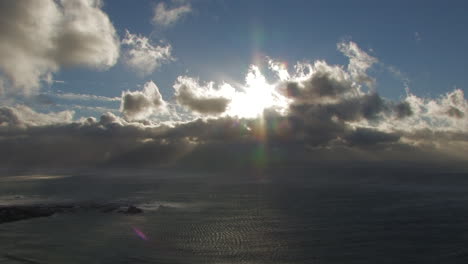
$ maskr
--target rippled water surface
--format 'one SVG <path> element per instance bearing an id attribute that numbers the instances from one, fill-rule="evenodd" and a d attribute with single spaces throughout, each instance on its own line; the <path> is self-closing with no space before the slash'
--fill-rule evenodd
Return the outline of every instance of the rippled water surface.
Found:
<path id="1" fill-rule="evenodd" d="M 71 173 L 53 172 L 50 176 L 34 174 L 26 175 L 13 174 L 2 177 L 0 188 L 0 204 L 19 204 L 92 201 L 103 202 L 130 202 L 144 209 L 144 215 L 128 215 L 90 211 L 60 214 L 45 218 L 37 218 L 0 225 L 0 263 L 468 263 L 468 177 L 466 173 L 410 172 L 403 170 L 316 170 L 289 169 L 267 172 L 207 173 L 167 170 L 141 171 L 122 170 L 116 171 L 84 171 Z"/>

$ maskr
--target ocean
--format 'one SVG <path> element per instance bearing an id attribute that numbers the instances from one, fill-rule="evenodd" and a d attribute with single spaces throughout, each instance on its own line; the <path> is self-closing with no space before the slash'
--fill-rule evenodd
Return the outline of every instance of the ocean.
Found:
<path id="1" fill-rule="evenodd" d="M 40 171 L 3 171 L 0 180 L 0 205 L 72 203 L 130 203 L 144 210 L 142 214 L 129 215 L 112 212 L 105 213 L 98 210 L 84 210 L 0 224 L 0 263 L 61 263 L 283 263 L 425 263 L 468 263 L 468 173 L 458 171 L 398 168 L 331 168 L 313 169 L 296 167 L 270 170 L 194 171 L 178 169 L 117 170 L 103 169 Z"/>

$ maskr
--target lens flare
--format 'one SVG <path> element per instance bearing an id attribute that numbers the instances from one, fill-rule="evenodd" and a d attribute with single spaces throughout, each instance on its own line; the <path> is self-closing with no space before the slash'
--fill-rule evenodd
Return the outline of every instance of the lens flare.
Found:
<path id="1" fill-rule="evenodd" d="M 136 235 L 142 239 L 143 240 L 148 241 L 148 237 L 139 229 L 135 227 L 132 227 L 132 228 Z"/>

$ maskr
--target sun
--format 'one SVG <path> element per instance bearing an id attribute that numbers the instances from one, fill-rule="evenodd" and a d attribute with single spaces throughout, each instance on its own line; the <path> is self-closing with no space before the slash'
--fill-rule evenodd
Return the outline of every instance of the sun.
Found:
<path id="1" fill-rule="evenodd" d="M 237 92 L 231 95 L 231 102 L 226 113 L 231 116 L 235 116 L 243 118 L 256 118 L 262 116 L 265 109 L 271 108 L 273 107 L 279 110 L 285 110 L 288 104 L 287 99 L 276 91 L 276 84 L 270 84 L 257 66 L 252 65 L 246 77 L 246 83 L 242 90 L 244 91 Z"/>

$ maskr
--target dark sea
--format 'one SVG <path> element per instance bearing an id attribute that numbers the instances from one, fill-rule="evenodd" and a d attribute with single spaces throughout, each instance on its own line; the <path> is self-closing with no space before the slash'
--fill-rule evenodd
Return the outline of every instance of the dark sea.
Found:
<path id="1" fill-rule="evenodd" d="M 132 215 L 86 210 L 0 224 L 0 263 L 12 264 L 31 263 L 57 264 L 70 263 L 107 263 L 111 264 L 150 263 L 320 263 L 324 264 L 369 263 L 468 263 L 468 173 L 459 171 L 398 168 L 365 168 L 349 167 L 313 169 L 296 167 L 265 170 L 242 170 L 207 172 L 171 169 L 137 170 L 122 169 L 116 170 L 36 171 L 30 172 L 4 171 L 0 180 L 0 205 L 71 203 L 79 204 L 87 202 L 106 203 L 131 203 L 144 210 L 143 214 Z"/>

